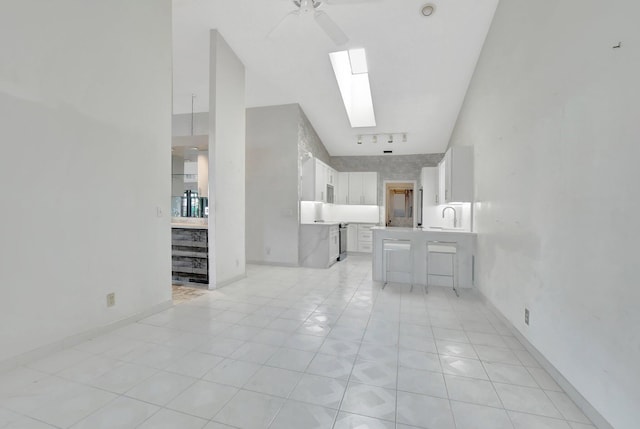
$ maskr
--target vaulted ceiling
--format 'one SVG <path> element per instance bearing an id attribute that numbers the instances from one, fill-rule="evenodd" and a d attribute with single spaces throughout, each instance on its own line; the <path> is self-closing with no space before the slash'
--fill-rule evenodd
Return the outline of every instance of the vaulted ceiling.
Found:
<path id="1" fill-rule="evenodd" d="M 330 16 L 350 39 L 345 45 L 337 46 L 317 24 L 311 15 L 291 16 L 278 26 L 284 16 L 297 8 L 291 0 L 173 0 L 174 62 L 174 113 L 191 113 L 191 95 L 195 93 L 195 112 L 208 112 L 209 29 L 217 29 L 244 63 L 247 71 L 247 107 L 296 103 L 300 104 L 332 156 L 381 155 L 384 149 L 392 149 L 394 154 L 439 153 L 446 148 L 499 0 L 331 0 L 317 8 Z M 366 48 L 377 127 L 351 129 L 332 69 L 328 54 L 335 51 L 361 47 Z M 421 7 L 430 2 L 435 5 L 435 13 L 428 17 L 422 16 Z M 394 144 L 387 143 L 389 133 L 395 133 Z M 372 142 L 371 134 L 381 134 L 376 144 Z M 407 132 L 407 142 L 397 137 Z M 362 144 L 356 144 L 360 135 Z"/>

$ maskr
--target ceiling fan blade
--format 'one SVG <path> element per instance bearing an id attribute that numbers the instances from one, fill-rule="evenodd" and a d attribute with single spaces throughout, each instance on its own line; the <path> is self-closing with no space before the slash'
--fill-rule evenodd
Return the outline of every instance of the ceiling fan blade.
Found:
<path id="1" fill-rule="evenodd" d="M 271 37 L 288 19 L 293 16 L 297 16 L 301 15 L 299 10 L 294 10 L 285 15 L 276 26 L 273 27 L 266 36 L 267 39 Z"/>
<path id="2" fill-rule="evenodd" d="M 349 40 L 348 36 L 344 33 L 341 29 L 324 11 L 316 11 L 314 14 L 314 19 L 329 37 L 333 40 L 336 45 L 342 45 L 346 44 Z"/>

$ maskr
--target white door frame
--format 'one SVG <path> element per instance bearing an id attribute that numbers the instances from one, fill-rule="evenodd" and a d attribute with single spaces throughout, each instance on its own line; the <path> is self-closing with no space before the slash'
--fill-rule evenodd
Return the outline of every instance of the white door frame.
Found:
<path id="1" fill-rule="evenodd" d="M 417 181 L 408 179 L 395 179 L 393 180 L 383 180 L 383 205 L 382 203 L 383 211 L 383 215 L 382 224 L 386 226 L 386 206 L 387 184 L 392 184 L 411 183 L 413 186 L 413 195 L 414 199 L 412 216 L 413 220 L 413 227 L 416 228 L 417 226 L 417 206 L 418 202 L 417 187 Z"/>

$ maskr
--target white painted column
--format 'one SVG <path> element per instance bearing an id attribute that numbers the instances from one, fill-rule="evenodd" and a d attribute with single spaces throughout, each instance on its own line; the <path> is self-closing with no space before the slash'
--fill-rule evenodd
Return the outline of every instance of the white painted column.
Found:
<path id="1" fill-rule="evenodd" d="M 209 196 L 210 200 L 209 223 L 209 241 L 210 289 L 214 289 L 244 277 L 246 273 L 245 252 L 245 119 L 246 112 L 245 93 L 245 67 L 216 29 L 210 32 L 210 93 L 209 126 Z"/>

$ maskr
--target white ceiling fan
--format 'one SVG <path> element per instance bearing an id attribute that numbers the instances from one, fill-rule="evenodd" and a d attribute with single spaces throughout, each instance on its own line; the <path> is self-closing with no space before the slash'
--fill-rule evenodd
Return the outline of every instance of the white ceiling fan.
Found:
<path id="1" fill-rule="evenodd" d="M 337 24 L 331 19 L 327 13 L 320 9 L 324 4 L 331 5 L 340 5 L 360 3 L 364 3 L 372 0 L 291 0 L 297 9 L 290 12 L 270 31 L 267 37 L 269 37 L 287 21 L 290 17 L 299 17 L 305 15 L 313 15 L 314 20 L 318 25 L 332 40 L 337 45 L 343 45 L 347 43 L 349 38 Z"/>

